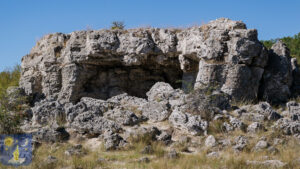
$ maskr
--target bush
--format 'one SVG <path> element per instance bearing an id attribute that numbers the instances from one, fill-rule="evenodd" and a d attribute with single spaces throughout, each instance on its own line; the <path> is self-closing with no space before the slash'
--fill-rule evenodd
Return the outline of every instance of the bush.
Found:
<path id="1" fill-rule="evenodd" d="M 113 30 L 118 29 L 122 30 L 126 27 L 125 26 L 124 22 L 120 21 L 114 21 L 113 23 L 112 21 L 111 29 Z"/>
<path id="2" fill-rule="evenodd" d="M 21 113 L 20 113 L 17 111 L 10 111 L 8 104 L 8 99 L 6 96 L 2 95 L 2 97 L 0 101 L 0 133 L 5 134 L 12 134 L 21 132 L 19 127 L 21 122 Z M 18 107 L 14 108 L 17 109 L 17 108 Z"/>
<path id="3" fill-rule="evenodd" d="M 25 97 L 19 97 L 18 93 L 18 97 L 14 97 L 13 100 L 9 100 L 11 96 L 7 94 L 6 90 L 11 86 L 18 86 L 20 75 L 21 69 L 19 65 L 17 65 L 11 70 L 6 70 L 0 73 L 0 133 L 7 134 L 19 133 L 20 132 L 20 128 L 19 128 L 23 114 L 24 106 L 22 106 L 22 103 L 26 102 Z"/>
<path id="4" fill-rule="evenodd" d="M 18 86 L 21 73 L 21 67 L 18 65 L 17 65 L 11 70 L 6 70 L 0 73 L 0 97 L 6 91 L 8 87 L 13 86 Z"/>

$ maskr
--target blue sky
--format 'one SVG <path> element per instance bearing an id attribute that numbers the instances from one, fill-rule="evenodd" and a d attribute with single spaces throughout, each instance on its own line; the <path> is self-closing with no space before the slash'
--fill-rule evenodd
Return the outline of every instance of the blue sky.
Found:
<path id="1" fill-rule="evenodd" d="M 127 28 L 131 28 L 144 26 L 163 27 L 184 27 L 192 25 L 206 23 L 211 20 L 222 17 L 226 17 L 235 20 L 241 20 L 245 22 L 249 28 L 257 28 L 261 40 L 293 35 L 300 32 L 300 1 L 294 0 L 150 0 L 57 0 L 1 0 L 0 5 L 0 71 L 9 68 L 16 64 L 20 63 L 22 56 L 26 55 L 35 44 L 37 40 L 46 34 L 57 32 L 69 33 L 73 31 L 89 28 L 95 29 L 108 28 L 111 22 L 117 20 L 124 21 Z"/>

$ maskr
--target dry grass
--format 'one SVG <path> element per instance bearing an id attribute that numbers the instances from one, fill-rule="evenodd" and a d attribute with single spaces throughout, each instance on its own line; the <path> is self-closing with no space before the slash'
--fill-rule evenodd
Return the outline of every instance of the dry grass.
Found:
<path id="1" fill-rule="evenodd" d="M 294 164 L 293 160 L 299 157 L 300 146 L 294 141 L 290 141 L 290 143 L 285 146 L 278 147 L 281 153 L 274 155 L 268 154 L 267 151 L 249 153 L 248 151 L 236 154 L 230 149 L 222 151 L 221 157 L 217 159 L 211 159 L 206 156 L 206 152 L 195 154 L 182 154 L 178 159 L 168 159 L 163 156 L 165 152 L 163 146 L 158 144 L 153 144 L 154 153 L 147 155 L 140 153 L 141 149 L 146 145 L 141 142 L 135 144 L 130 148 L 126 150 L 113 151 L 109 152 L 104 151 L 90 152 L 86 155 L 81 157 L 68 157 L 63 153 L 70 144 L 62 144 L 56 145 L 60 148 L 55 148 L 57 146 L 46 145 L 42 145 L 35 153 L 35 157 L 33 162 L 30 166 L 24 167 L 20 167 L 18 168 L 37 169 L 50 169 L 61 168 L 69 166 L 73 168 L 82 168 L 86 169 L 99 168 L 133 168 L 168 169 L 201 169 L 208 168 L 217 169 L 221 168 L 232 169 L 264 169 L 268 167 L 264 166 L 246 166 L 246 160 L 262 160 L 262 156 L 268 156 L 273 159 L 280 159 L 288 164 L 285 168 L 295 169 L 300 167 Z M 47 165 L 42 161 L 49 155 L 57 157 L 58 161 L 56 164 L 51 165 Z M 150 163 L 142 163 L 137 160 L 142 157 L 147 157 L 150 159 Z M 97 159 L 101 157 L 107 160 L 104 162 L 98 162 Z M 0 166 L 1 168 L 5 168 L 4 166 Z"/>
<path id="2" fill-rule="evenodd" d="M 262 161 L 265 156 L 267 156 L 271 159 L 276 159 L 287 163 L 286 169 L 295 169 L 300 168 L 300 166 L 295 163 L 294 160 L 300 157 L 300 148 L 299 141 L 292 139 L 288 139 L 288 143 L 277 146 L 280 153 L 274 154 L 269 153 L 267 150 L 256 152 L 250 151 L 260 137 L 260 133 L 257 137 L 251 137 L 248 150 L 242 152 L 237 154 L 230 148 L 226 148 L 222 149 L 219 158 L 209 158 L 205 155 L 210 151 L 204 150 L 198 153 L 184 153 L 180 154 L 179 158 L 173 159 L 169 159 L 165 157 L 167 151 L 165 146 L 157 142 L 149 141 L 149 138 L 139 139 L 133 140 L 133 144 L 122 150 L 110 151 L 106 151 L 100 147 L 98 151 L 93 151 L 93 152 L 86 150 L 88 154 L 81 156 L 66 156 L 64 153 L 67 148 L 72 145 L 68 143 L 63 143 L 50 145 L 45 143 L 34 152 L 34 159 L 32 164 L 26 167 L 18 167 L 21 169 L 58 169 L 68 167 L 75 169 L 83 168 L 81 169 L 108 168 L 115 169 L 119 168 L 136 169 L 144 168 L 155 169 L 218 169 L 222 168 L 231 169 L 265 169 L 269 167 L 265 166 L 260 166 L 246 165 L 246 160 L 251 160 Z M 58 159 L 57 163 L 51 165 L 43 163 L 49 155 L 54 156 Z M 151 144 L 153 149 L 153 153 L 147 154 L 142 154 L 141 152 L 144 146 Z M 234 139 L 234 137 L 243 134 L 239 131 L 229 133 L 226 137 Z M 148 163 L 137 161 L 142 157 L 148 157 L 151 161 Z M 99 162 L 98 160 L 101 156 L 106 161 Z M 0 166 L 0 168 L 10 168 L 5 166 Z M 267 136 L 268 140 L 272 138 Z M 186 147 L 184 144 L 182 147 Z"/>

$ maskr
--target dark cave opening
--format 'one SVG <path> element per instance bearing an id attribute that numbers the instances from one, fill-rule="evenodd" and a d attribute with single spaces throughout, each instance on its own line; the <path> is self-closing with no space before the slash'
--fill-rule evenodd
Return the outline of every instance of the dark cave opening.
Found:
<path id="1" fill-rule="evenodd" d="M 191 91 L 194 85 L 198 70 L 198 62 L 193 63 L 194 67 L 188 70 L 190 71 L 183 71 L 180 66 L 179 59 L 175 57 L 164 62 L 169 64 L 160 64 L 152 59 L 148 59 L 146 62 L 141 65 L 130 66 L 119 63 L 114 63 L 108 62 L 106 65 L 103 61 L 92 64 L 91 62 L 78 64 L 79 77 L 76 79 L 78 86 L 77 86 L 75 102 L 79 102 L 81 97 L 88 97 L 105 100 L 112 97 L 123 93 L 127 93 L 129 95 L 138 97 L 143 98 L 147 98 L 146 94 L 156 82 L 164 82 L 168 83 L 175 89 L 179 88 L 184 90 L 186 92 Z M 101 65 L 95 64 L 97 63 L 101 63 Z"/>

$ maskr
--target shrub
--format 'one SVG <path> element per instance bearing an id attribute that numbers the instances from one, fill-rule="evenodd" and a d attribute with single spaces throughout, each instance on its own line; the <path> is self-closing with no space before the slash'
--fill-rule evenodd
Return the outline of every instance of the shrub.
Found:
<path id="1" fill-rule="evenodd" d="M 11 95 L 8 95 L 6 91 L 8 87 L 13 86 L 18 86 L 20 75 L 21 69 L 19 65 L 17 65 L 11 70 L 6 70 L 0 73 L 0 133 L 7 134 L 17 133 L 20 132 L 20 128 L 19 128 L 23 114 L 24 107 L 22 103 L 26 102 L 25 97 L 19 97 L 19 94 L 17 92 L 18 97 L 13 96 L 13 100 L 10 99 Z"/>
<path id="2" fill-rule="evenodd" d="M 113 23 L 112 21 L 111 29 L 113 30 L 118 29 L 122 30 L 126 27 L 125 26 L 124 22 L 120 21 L 114 21 Z"/>

